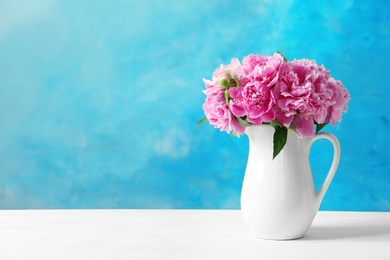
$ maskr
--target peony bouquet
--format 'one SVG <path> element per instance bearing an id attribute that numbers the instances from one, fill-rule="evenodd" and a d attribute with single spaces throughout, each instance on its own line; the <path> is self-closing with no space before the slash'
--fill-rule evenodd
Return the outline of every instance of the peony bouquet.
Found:
<path id="1" fill-rule="evenodd" d="M 342 113 L 346 112 L 350 98 L 349 93 L 340 81 L 333 78 L 324 66 L 318 66 L 314 60 L 303 59 L 287 61 L 278 51 L 271 56 L 264 56 L 256 54 L 245 56 L 241 63 L 237 58 L 233 58 L 230 64 L 221 66 L 214 71 L 211 80 L 203 79 L 206 87 L 204 91 L 206 97 L 203 107 L 206 117 L 198 122 L 199 124 L 207 120 L 215 127 L 237 136 L 244 134 L 246 128 L 253 125 L 270 124 L 275 128 L 273 157 L 275 158 L 284 146 L 287 140 L 287 129 L 293 129 L 300 137 L 307 138 L 312 137 L 326 125 L 330 122 L 332 126 L 341 121 Z"/>

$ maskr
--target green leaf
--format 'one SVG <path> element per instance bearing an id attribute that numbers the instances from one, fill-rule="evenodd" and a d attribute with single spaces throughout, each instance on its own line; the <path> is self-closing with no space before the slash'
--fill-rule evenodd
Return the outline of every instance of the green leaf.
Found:
<path id="1" fill-rule="evenodd" d="M 281 126 L 276 126 L 275 128 L 275 132 L 273 138 L 273 159 L 275 159 L 277 155 L 278 155 L 285 145 L 287 141 L 288 128 Z"/>
<path id="2" fill-rule="evenodd" d="M 218 80 L 220 81 L 218 82 L 221 87 L 222 85 L 222 88 L 227 89 L 230 87 L 231 87 L 231 85 L 230 80 L 226 79 L 220 79 L 222 80 Z"/>
<path id="3" fill-rule="evenodd" d="M 279 127 L 277 126 L 281 126 L 281 124 L 276 120 L 274 120 L 268 123 L 263 122 L 263 124 L 269 124 L 274 128 Z"/>
<path id="4" fill-rule="evenodd" d="M 196 127 L 201 124 L 207 120 L 207 117 L 202 118 L 204 119 L 199 120 L 195 126 Z"/>
<path id="5" fill-rule="evenodd" d="M 237 119 L 238 123 L 242 126 L 251 126 L 254 125 L 250 123 L 244 119 L 243 119 L 239 117 L 237 117 Z"/>
<path id="6" fill-rule="evenodd" d="M 283 57 L 284 62 L 288 62 L 288 61 L 284 55 L 278 51 L 275 52 L 279 54 Z"/>
<path id="7" fill-rule="evenodd" d="M 328 121 L 327 123 L 321 124 L 316 123 L 316 134 L 328 124 Z"/>
<path id="8" fill-rule="evenodd" d="M 227 88 L 224 93 L 225 99 L 225 101 L 228 107 L 229 107 L 229 97 L 230 99 L 229 93 Z"/>
<path id="9" fill-rule="evenodd" d="M 238 134 L 234 131 L 233 130 L 230 136 L 232 139 L 232 137 L 236 137 L 237 135 Z"/>

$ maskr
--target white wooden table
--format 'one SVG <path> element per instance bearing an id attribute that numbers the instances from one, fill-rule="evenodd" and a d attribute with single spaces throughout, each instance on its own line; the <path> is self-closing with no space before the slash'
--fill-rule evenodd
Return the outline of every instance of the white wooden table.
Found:
<path id="1" fill-rule="evenodd" d="M 236 210 L 18 210 L 1 210 L 0 215 L 0 259 L 84 259 L 193 259 L 237 259 L 241 260 L 258 259 L 390 259 L 390 213 L 346 212 L 318 212 L 311 228 L 303 239 L 288 241 L 272 241 L 255 238 L 247 231 L 243 223 L 240 211 Z"/>

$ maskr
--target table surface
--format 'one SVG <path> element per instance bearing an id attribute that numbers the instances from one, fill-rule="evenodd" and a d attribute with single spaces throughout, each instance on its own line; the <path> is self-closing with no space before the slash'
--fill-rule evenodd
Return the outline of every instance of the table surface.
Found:
<path id="1" fill-rule="evenodd" d="M 0 215 L 0 259 L 197 259 L 342 259 L 390 259 L 390 213 L 368 212 L 318 212 L 311 227 L 304 238 L 290 241 L 271 241 L 253 237 L 245 228 L 240 210 L 1 210 Z"/>

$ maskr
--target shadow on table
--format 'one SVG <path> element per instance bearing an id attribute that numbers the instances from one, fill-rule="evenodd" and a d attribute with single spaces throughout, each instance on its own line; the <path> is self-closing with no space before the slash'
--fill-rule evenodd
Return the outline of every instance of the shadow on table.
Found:
<path id="1" fill-rule="evenodd" d="M 361 225 L 363 226 L 337 226 L 333 227 L 329 226 L 323 227 L 311 227 L 307 233 L 302 240 L 317 240 L 338 239 L 362 238 L 375 238 L 376 236 L 380 236 L 390 234 L 390 226 L 385 227 L 375 226 L 367 226 Z"/>

